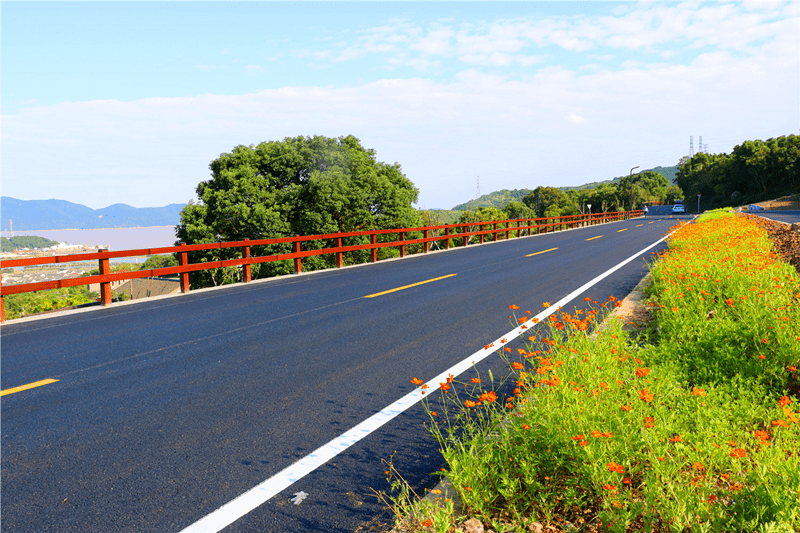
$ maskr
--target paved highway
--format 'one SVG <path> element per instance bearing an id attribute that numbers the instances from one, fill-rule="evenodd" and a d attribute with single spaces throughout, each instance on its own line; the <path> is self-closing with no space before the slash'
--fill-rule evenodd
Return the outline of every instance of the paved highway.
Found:
<path id="1" fill-rule="evenodd" d="M 193 292 L 183 295 L 2 326 L 2 532 L 177 532 L 183 530 L 413 390 L 410 378 L 431 379 L 510 330 L 508 304 L 539 312 L 544 301 L 554 302 L 661 238 L 681 217 L 640 219 L 354 267 Z M 350 532 L 367 523 L 389 518 L 370 489 L 386 490 L 382 461 L 394 454 L 395 465 L 420 491 L 437 483 L 429 474 L 442 466 L 435 442 L 425 433 L 423 408 L 416 405 L 223 530 L 227 532 L 303 531 Z M 563 307 L 583 307 L 583 297 L 624 297 L 646 273 L 646 262 L 638 258 Z M 501 373 L 504 367 L 496 355 L 479 364 L 478 371 Z M 8 389 L 48 379 L 59 380 L 10 394 Z M 437 280 L 371 298 L 367 296 L 433 279 Z M 299 490 L 309 495 L 301 505 L 288 501 Z"/>
<path id="2" fill-rule="evenodd" d="M 788 211 L 773 211 L 751 212 L 747 212 L 750 214 L 790 224 L 800 222 L 800 211 Z"/>

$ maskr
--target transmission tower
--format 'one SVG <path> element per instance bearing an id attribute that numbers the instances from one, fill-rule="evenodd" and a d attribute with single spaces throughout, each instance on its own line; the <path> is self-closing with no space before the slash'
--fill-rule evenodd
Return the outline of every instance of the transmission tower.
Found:
<path id="1" fill-rule="evenodd" d="M 477 179 L 476 198 L 476 199 L 480 198 L 481 194 L 480 189 L 480 180 L 478 175 Z"/>
<path id="2" fill-rule="evenodd" d="M 698 149 L 699 152 L 703 152 L 703 147 L 702 136 L 699 136 Z"/>
<path id="3" fill-rule="evenodd" d="M 693 136 L 690 136 L 690 157 L 693 157 L 694 153 L 693 140 Z"/>

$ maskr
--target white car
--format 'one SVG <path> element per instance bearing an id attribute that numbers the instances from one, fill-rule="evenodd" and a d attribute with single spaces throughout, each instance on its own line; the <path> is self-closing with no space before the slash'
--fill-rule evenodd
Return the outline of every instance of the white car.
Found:
<path id="1" fill-rule="evenodd" d="M 672 208 L 672 212 L 673 214 L 678 213 L 686 213 L 686 209 L 684 205 L 680 204 L 674 204 Z"/>

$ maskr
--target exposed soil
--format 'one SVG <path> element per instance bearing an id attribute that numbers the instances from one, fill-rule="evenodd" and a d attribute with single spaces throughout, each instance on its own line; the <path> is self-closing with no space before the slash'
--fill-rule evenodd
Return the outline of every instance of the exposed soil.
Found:
<path id="1" fill-rule="evenodd" d="M 788 196 L 778 199 L 761 202 L 754 204 L 763 207 L 766 211 L 779 210 L 800 210 L 800 200 L 796 196 Z"/>
<path id="2" fill-rule="evenodd" d="M 772 241 L 777 255 L 785 261 L 794 266 L 800 275 L 800 231 L 792 231 L 792 225 L 773 221 L 758 217 L 754 217 L 754 220 L 769 233 L 769 236 Z"/>

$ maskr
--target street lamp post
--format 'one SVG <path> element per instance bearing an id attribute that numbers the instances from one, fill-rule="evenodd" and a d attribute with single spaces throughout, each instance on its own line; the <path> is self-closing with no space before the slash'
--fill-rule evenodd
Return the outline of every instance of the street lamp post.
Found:
<path id="1" fill-rule="evenodd" d="M 634 166 L 636 167 L 631 168 L 629 175 L 629 183 L 631 188 L 630 199 L 630 210 L 633 210 L 633 199 L 632 201 L 633 193 L 633 192 L 632 171 L 637 168 L 639 168 L 639 166 Z"/>
<path id="2" fill-rule="evenodd" d="M 699 215 L 700 209 L 700 200 L 701 194 L 699 193 L 697 194 L 698 202 L 698 207 L 697 211 Z"/>

